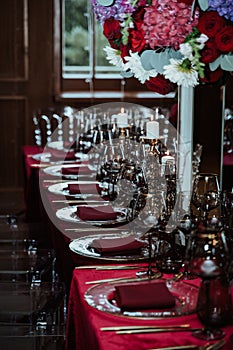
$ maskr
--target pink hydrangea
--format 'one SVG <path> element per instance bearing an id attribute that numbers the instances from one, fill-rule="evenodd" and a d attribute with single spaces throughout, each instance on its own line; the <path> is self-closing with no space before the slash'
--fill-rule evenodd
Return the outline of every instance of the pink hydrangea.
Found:
<path id="1" fill-rule="evenodd" d="M 175 50 L 179 49 L 179 45 L 184 42 L 185 37 L 191 32 L 193 27 L 197 25 L 198 22 L 199 12 L 200 11 L 196 10 L 192 18 L 191 6 L 176 0 L 152 0 L 151 6 L 146 7 L 146 11 L 144 17 L 144 22 L 142 27 L 145 32 L 145 37 L 146 41 L 152 49 L 159 47 L 171 47 L 175 49 Z"/>

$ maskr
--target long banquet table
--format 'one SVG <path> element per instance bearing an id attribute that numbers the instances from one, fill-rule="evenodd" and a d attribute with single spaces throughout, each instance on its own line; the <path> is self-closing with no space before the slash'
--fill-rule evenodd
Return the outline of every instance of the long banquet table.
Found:
<path id="1" fill-rule="evenodd" d="M 169 325 L 190 324 L 191 327 L 202 327 L 195 313 L 185 316 L 156 318 L 153 320 L 141 319 L 118 316 L 100 311 L 90 305 L 86 302 L 84 294 L 92 285 L 85 284 L 88 281 L 93 281 L 101 279 L 119 277 L 131 277 L 135 276 L 135 270 L 126 270 L 122 271 L 116 270 L 106 270 L 100 271 L 93 268 L 84 268 L 87 265 L 101 265 L 110 264 L 114 265 L 114 262 L 92 259 L 76 254 L 69 249 L 69 243 L 73 240 L 82 236 L 95 233 L 95 228 L 82 226 L 80 227 L 71 223 L 56 220 L 56 225 L 50 217 L 55 216 L 56 210 L 64 206 L 63 201 L 59 202 L 59 196 L 47 191 L 48 183 L 44 180 L 54 178 L 47 175 L 42 178 L 44 198 L 42 202 L 39 186 L 39 176 L 40 162 L 33 159 L 31 155 L 41 152 L 39 147 L 25 146 L 23 149 L 23 154 L 25 170 L 25 196 L 27 207 L 27 217 L 31 220 L 44 220 L 47 227 L 47 231 L 56 252 L 62 277 L 66 283 L 69 294 L 67 325 L 67 329 L 66 350 L 117 350 L 121 349 L 136 350 L 143 350 L 167 346 L 194 344 L 203 346 L 206 342 L 193 337 L 190 332 L 175 332 L 140 334 L 120 335 L 113 332 L 105 332 L 100 330 L 101 327 L 127 325 Z M 233 325 L 224 327 L 226 344 L 224 345 L 223 350 L 231 350 L 233 347 Z M 186 282 L 199 286 L 199 280 L 191 280 Z M 49 209 L 49 216 L 44 208 L 44 200 L 47 204 Z M 162 276 L 169 278 L 172 276 Z M 84 267 L 77 269 L 75 267 Z M 78 228 L 77 232 L 74 228 Z"/>

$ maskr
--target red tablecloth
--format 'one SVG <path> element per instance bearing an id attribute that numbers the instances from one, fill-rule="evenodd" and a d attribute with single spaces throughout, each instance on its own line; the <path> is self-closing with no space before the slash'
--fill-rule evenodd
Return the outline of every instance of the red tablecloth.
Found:
<path id="1" fill-rule="evenodd" d="M 138 324 L 171 324 L 190 323 L 191 326 L 200 327 L 200 324 L 195 314 L 177 318 L 157 320 L 156 321 L 134 320 L 103 313 L 89 306 L 85 301 L 83 296 L 89 286 L 85 284 L 85 280 L 93 280 L 118 276 L 131 276 L 133 273 L 129 271 L 111 271 L 79 270 L 74 270 L 74 266 L 96 264 L 95 260 L 88 258 L 82 257 L 70 251 L 69 244 L 73 239 L 86 235 L 96 233 L 94 226 L 87 230 L 83 230 L 75 231 L 76 228 L 80 229 L 80 225 L 63 221 L 56 218 L 56 210 L 64 206 L 63 198 L 49 192 L 47 188 L 51 183 L 43 180 L 56 178 L 39 171 L 40 168 L 34 165 L 40 163 L 34 160 L 31 155 L 36 153 L 40 153 L 41 149 L 31 146 L 25 146 L 23 150 L 25 170 L 25 198 L 27 206 L 27 213 L 30 220 L 42 219 L 46 223 L 47 229 L 53 244 L 58 259 L 58 263 L 63 279 L 66 283 L 68 292 L 70 290 L 68 310 L 66 350 L 118 350 L 122 349 L 133 350 L 140 350 L 159 347 L 160 346 L 170 346 L 180 344 L 203 344 L 205 343 L 194 338 L 188 332 L 172 333 L 128 335 L 118 335 L 112 332 L 101 332 L 100 327 L 106 326 Z M 227 343 L 223 350 L 232 350 L 233 344 L 229 342 L 229 337 L 233 332 L 233 327 L 229 327 L 225 329 L 227 334 Z M 43 191 L 40 193 L 40 186 Z"/>
<path id="2" fill-rule="evenodd" d="M 223 156 L 223 166 L 233 166 L 233 153 L 225 153 Z"/>
<path id="3" fill-rule="evenodd" d="M 125 335 L 119 335 L 114 332 L 104 332 L 100 330 L 101 327 L 131 325 L 169 325 L 190 324 L 191 327 L 202 327 L 195 313 L 187 316 L 175 317 L 151 320 L 139 320 L 135 318 L 122 317 L 104 313 L 88 305 L 84 298 L 84 293 L 92 286 L 84 284 L 87 281 L 91 281 L 108 278 L 131 276 L 135 276 L 135 271 L 96 271 L 95 269 L 87 270 L 74 270 L 70 293 L 68 309 L 67 328 L 66 350 L 143 350 L 161 347 L 192 344 L 204 345 L 206 342 L 193 337 L 190 332 L 174 332 Z M 224 328 L 227 343 L 222 350 L 233 350 L 233 341 L 230 343 L 230 335 L 233 334 L 233 326 L 229 326 Z M 188 282 L 198 286 L 199 280 L 189 280 Z"/>
<path id="4" fill-rule="evenodd" d="M 26 212 L 26 219 L 31 222 L 34 221 L 43 221 L 48 235 L 48 239 L 51 240 L 53 246 L 56 252 L 58 269 L 61 277 L 66 284 L 67 291 L 69 291 L 73 270 L 75 266 L 91 264 L 95 263 L 94 259 L 83 257 L 71 251 L 68 244 L 74 239 L 87 235 L 91 235 L 104 232 L 111 233 L 111 229 L 104 229 L 94 227 L 96 226 L 68 222 L 60 220 L 56 216 L 56 210 L 72 205 L 72 203 L 68 204 L 64 202 L 67 198 L 63 195 L 58 195 L 48 191 L 48 187 L 56 182 L 60 182 L 61 178 L 59 177 L 46 174 L 43 170 L 46 167 L 46 163 L 40 166 L 40 162 L 33 159 L 31 155 L 40 153 L 42 150 L 36 146 L 24 146 L 23 149 L 24 164 L 25 170 L 25 190 Z M 50 166 L 49 162 L 47 166 Z"/>

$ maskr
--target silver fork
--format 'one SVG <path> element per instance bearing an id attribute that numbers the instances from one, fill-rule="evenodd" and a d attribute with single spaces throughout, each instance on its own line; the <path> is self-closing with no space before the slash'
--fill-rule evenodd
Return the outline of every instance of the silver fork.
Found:
<path id="1" fill-rule="evenodd" d="M 217 350 L 222 348 L 226 342 L 224 341 L 226 340 L 221 340 L 213 344 L 208 343 L 203 346 L 193 345 L 189 344 L 191 345 L 175 346 L 167 347 L 148 349 L 149 350 L 189 350 L 193 349 L 198 350 Z"/>

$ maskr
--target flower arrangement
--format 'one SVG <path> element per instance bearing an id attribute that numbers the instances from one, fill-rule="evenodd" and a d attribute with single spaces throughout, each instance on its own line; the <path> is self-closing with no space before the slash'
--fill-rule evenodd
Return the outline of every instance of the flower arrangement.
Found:
<path id="1" fill-rule="evenodd" d="M 119 67 L 124 77 L 135 76 L 142 84 L 146 84 L 147 88 L 161 94 L 166 94 L 174 90 L 176 85 L 189 86 L 195 86 L 202 83 L 214 83 L 218 82 L 233 71 L 233 0 L 91 0 L 93 10 L 97 19 L 103 26 L 103 32 L 110 45 L 104 49 L 110 63 Z"/>

